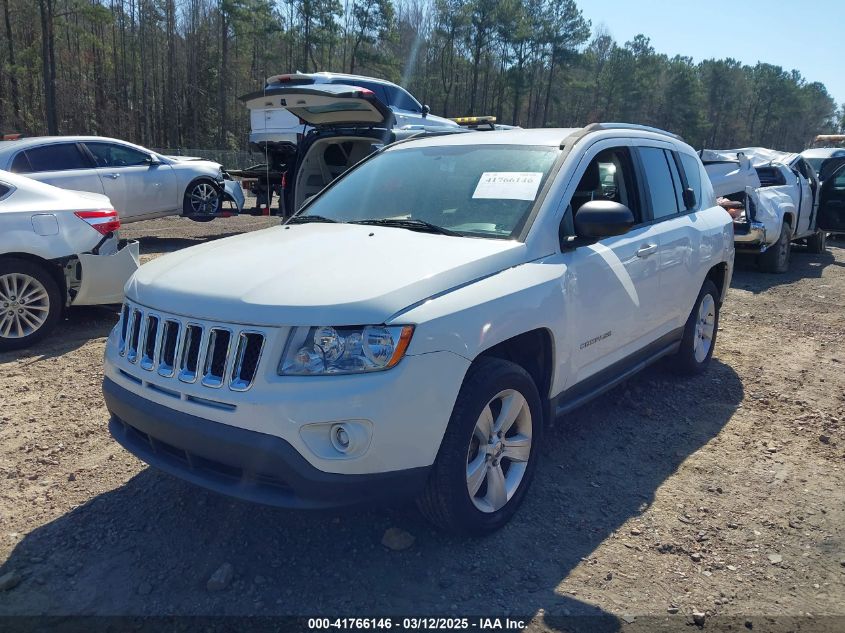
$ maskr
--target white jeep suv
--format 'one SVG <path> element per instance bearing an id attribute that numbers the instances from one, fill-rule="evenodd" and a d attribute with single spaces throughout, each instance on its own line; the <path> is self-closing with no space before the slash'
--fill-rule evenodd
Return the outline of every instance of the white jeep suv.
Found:
<path id="1" fill-rule="evenodd" d="M 447 530 L 477 534 L 500 528 L 514 513 L 526 493 L 540 455 L 544 423 L 612 387 L 655 360 L 671 355 L 685 372 L 703 371 L 713 354 L 720 306 L 732 276 L 734 253 L 731 217 L 715 203 L 712 187 L 694 150 L 678 138 L 658 130 L 621 124 L 595 124 L 583 129 L 544 129 L 434 136 L 387 145 L 336 180 L 285 225 L 181 250 L 143 265 L 126 286 L 127 301 L 106 348 L 104 390 L 113 438 L 144 461 L 196 484 L 243 499 L 289 507 L 324 507 L 389 496 L 416 497 L 424 514 Z"/>

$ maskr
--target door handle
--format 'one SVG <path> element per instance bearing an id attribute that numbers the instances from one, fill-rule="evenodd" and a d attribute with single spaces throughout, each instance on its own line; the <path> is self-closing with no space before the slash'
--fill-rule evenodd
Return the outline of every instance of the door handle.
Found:
<path id="1" fill-rule="evenodd" d="M 655 244 L 647 244 L 636 251 L 636 255 L 639 257 L 644 258 L 654 253 L 658 250 L 658 246 Z"/>
<path id="2" fill-rule="evenodd" d="M 116 179 L 120 177 L 120 174 L 118 173 L 112 173 L 110 174 L 106 174 L 107 176 L 108 177 L 112 179 Z"/>

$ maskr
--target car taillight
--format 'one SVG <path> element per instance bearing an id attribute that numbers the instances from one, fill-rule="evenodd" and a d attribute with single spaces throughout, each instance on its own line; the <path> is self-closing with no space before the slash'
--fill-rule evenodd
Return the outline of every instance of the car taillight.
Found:
<path id="1" fill-rule="evenodd" d="M 120 227 L 120 222 L 117 212 L 112 209 L 100 209 L 102 210 L 84 211 L 75 212 L 75 215 L 86 222 L 93 228 L 103 235 L 107 235 L 112 232 L 117 231 Z"/>

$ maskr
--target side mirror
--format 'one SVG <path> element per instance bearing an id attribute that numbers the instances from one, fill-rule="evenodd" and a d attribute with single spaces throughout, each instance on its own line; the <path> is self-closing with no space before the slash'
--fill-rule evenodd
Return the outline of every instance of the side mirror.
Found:
<path id="1" fill-rule="evenodd" d="M 687 210 L 691 210 L 696 207 L 697 202 L 696 198 L 695 193 L 691 188 L 688 188 L 683 191 L 682 195 L 684 204 Z"/>
<path id="2" fill-rule="evenodd" d="M 578 210 L 574 219 L 574 226 L 577 237 L 595 240 L 624 234 L 632 228 L 635 222 L 633 214 L 627 206 L 612 201 L 602 200 L 595 200 L 584 203 Z"/>
<path id="3" fill-rule="evenodd" d="M 423 105 L 422 108 L 422 116 L 425 117 L 430 113 L 430 106 L 428 105 Z"/>
<path id="4" fill-rule="evenodd" d="M 163 163 L 162 162 L 161 160 L 160 160 L 155 156 L 151 154 L 147 159 L 146 162 L 151 166 L 157 166 Z"/>

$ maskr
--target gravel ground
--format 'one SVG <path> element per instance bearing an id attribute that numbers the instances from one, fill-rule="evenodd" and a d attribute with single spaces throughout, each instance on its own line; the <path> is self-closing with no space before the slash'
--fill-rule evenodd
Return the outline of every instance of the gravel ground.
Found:
<path id="1" fill-rule="evenodd" d="M 821 257 L 796 249 L 788 275 L 759 274 L 751 263 L 740 261 L 723 313 L 716 352 L 709 372 L 694 379 L 679 379 L 659 364 L 561 421 L 551 430 L 531 494 L 511 525 L 484 540 L 447 537 L 429 527 L 411 505 L 316 513 L 293 512 L 241 503 L 196 488 L 147 468 L 109 438 L 100 390 L 103 343 L 118 314 L 111 308 L 73 309 L 50 339 L 23 353 L 0 353 L 0 588 L 0 614 L 332 614 L 517 614 L 534 618 L 528 629 L 558 629 L 554 615 L 613 615 L 608 630 L 653 630 L 659 621 L 681 624 L 704 618 L 709 630 L 748 630 L 780 630 L 764 617 L 796 616 L 791 631 L 826 621 L 830 631 L 845 629 L 845 610 L 845 319 L 845 250 L 837 242 Z M 140 238 L 144 259 L 237 232 L 262 228 L 276 222 L 267 218 L 236 218 L 203 224 L 171 218 L 127 226 L 123 236 Z M 387 529 L 401 529 L 413 544 L 401 552 L 381 544 Z"/>

